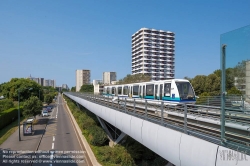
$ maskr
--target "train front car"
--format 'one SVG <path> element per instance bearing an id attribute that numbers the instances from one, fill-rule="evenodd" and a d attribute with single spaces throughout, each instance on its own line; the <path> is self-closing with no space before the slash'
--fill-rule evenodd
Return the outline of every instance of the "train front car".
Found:
<path id="1" fill-rule="evenodd" d="M 172 94 L 172 98 L 176 99 L 175 100 L 175 101 L 179 101 L 181 103 L 186 103 L 195 104 L 196 100 L 195 95 L 195 93 L 192 86 L 188 80 L 182 79 L 176 79 L 172 81 L 174 82 L 173 83 L 171 88 Z"/>

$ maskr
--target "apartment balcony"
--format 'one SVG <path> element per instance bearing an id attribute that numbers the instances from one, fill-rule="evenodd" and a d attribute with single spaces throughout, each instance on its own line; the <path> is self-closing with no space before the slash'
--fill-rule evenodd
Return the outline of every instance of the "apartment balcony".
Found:
<path id="1" fill-rule="evenodd" d="M 166 59 L 168 60 L 165 61 L 170 62 L 175 62 L 172 60 Z"/>

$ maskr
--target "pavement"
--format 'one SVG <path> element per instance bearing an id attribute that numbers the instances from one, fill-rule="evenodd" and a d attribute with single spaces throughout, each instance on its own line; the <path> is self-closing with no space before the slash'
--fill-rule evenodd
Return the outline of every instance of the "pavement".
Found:
<path id="1" fill-rule="evenodd" d="M 19 132 L 18 128 L 1 146 L 0 144 L 0 164 L 1 166 L 8 165 L 13 165 L 20 164 L 20 163 L 23 158 L 22 156 L 25 156 L 25 160 L 32 160 L 32 156 L 38 148 L 41 140 L 46 128 L 48 119 L 46 118 L 41 117 L 37 116 L 37 124 L 32 127 L 34 131 L 32 135 L 28 135 L 24 136 L 23 133 L 23 127 L 21 124 L 20 131 L 21 137 L 21 141 L 19 141 Z M 26 163 L 22 163 L 25 165 L 30 165 L 32 164 Z"/>
<path id="2" fill-rule="evenodd" d="M 55 150 L 77 150 L 82 149 L 87 152 L 83 157 L 86 162 L 82 164 L 70 164 L 73 165 L 77 165 L 100 166 L 95 157 L 88 143 L 82 134 L 82 133 L 66 103 L 63 99 L 63 103 L 60 104 L 51 112 L 49 117 L 36 116 L 37 121 L 36 125 L 33 125 L 33 131 L 32 135 L 23 136 L 23 126 L 21 125 L 20 129 L 21 137 L 21 141 L 19 141 L 19 133 L 18 128 L 0 147 L 0 166 L 18 165 L 27 166 L 33 166 L 48 165 L 52 166 L 50 163 L 45 164 L 44 161 L 53 161 L 53 155 L 56 156 Z M 70 124 L 70 120 L 74 125 L 73 129 Z M 41 158 L 41 154 L 45 156 L 45 159 Z M 74 135 L 74 129 L 77 134 L 77 136 Z M 62 165 L 60 164 L 54 164 L 52 165 Z M 63 106 L 67 112 L 64 111 Z M 76 143 L 79 141 L 80 145 Z M 52 142 L 52 148 L 51 145 L 51 140 Z"/>

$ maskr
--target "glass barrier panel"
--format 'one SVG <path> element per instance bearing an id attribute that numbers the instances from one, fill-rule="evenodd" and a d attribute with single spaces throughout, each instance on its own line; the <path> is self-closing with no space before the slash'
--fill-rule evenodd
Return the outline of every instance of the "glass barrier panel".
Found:
<path id="1" fill-rule="evenodd" d="M 250 149 L 250 136 L 249 132 L 250 124 L 250 25 L 243 27 L 220 35 L 220 45 L 221 51 L 224 44 L 225 46 L 225 83 L 225 89 L 226 93 L 225 98 L 225 136 L 226 142 L 225 144 L 229 146 L 234 145 L 238 146 L 249 153 Z M 222 53 L 223 56 L 223 50 Z"/>

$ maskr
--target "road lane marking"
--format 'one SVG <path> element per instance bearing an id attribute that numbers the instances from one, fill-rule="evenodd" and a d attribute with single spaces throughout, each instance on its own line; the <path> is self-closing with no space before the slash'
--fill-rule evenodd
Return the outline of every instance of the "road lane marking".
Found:
<path id="1" fill-rule="evenodd" d="M 53 136 L 53 141 L 55 141 L 55 136 Z"/>
<path id="2" fill-rule="evenodd" d="M 54 149 L 54 143 L 52 143 L 52 149 Z"/>
<path id="3" fill-rule="evenodd" d="M 74 124 L 73 119 L 74 117 L 72 113 L 71 112 L 72 116 L 70 115 L 70 111 L 66 106 L 65 104 L 64 107 L 63 107 L 68 114 L 69 119 L 71 123 L 77 139 L 79 144 L 81 148 L 81 150 L 84 150 L 84 148 L 83 148 L 81 143 L 82 143 L 80 140 L 80 135 L 78 135 L 77 128 Z M 86 158 L 87 165 L 89 165 L 85 152 L 84 155 L 85 160 Z M 85 151 L 86 153 L 86 148 Z"/>

